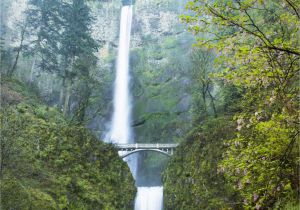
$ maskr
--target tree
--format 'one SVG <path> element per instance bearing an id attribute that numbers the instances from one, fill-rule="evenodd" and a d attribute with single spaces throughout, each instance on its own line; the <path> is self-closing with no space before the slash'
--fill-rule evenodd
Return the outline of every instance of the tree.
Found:
<path id="1" fill-rule="evenodd" d="M 237 137 L 232 140 L 228 141 L 228 147 L 220 167 L 227 176 L 228 180 L 240 191 L 244 199 L 243 204 L 245 208 L 282 208 L 290 200 L 296 200 L 293 193 L 299 193 L 299 183 L 295 181 L 299 175 L 299 156 L 298 145 L 299 133 L 298 129 L 299 109 L 298 97 L 299 89 L 299 62 L 300 58 L 299 43 L 299 10 L 300 2 L 288 0 L 281 1 L 273 0 L 260 1 L 256 0 L 228 0 L 202 1 L 197 0 L 188 2 L 187 7 L 193 15 L 183 15 L 181 19 L 190 25 L 190 30 L 197 34 L 198 41 L 196 45 L 217 50 L 217 65 L 225 70 L 216 76 L 228 84 L 233 85 L 244 90 L 241 113 L 236 114 L 237 126 Z M 277 145 L 275 152 L 270 145 Z M 236 172 L 237 168 L 241 172 Z"/>
<path id="2" fill-rule="evenodd" d="M 300 51 L 298 50 L 299 42 L 297 38 L 297 25 L 299 21 L 298 15 L 294 12 L 293 7 L 286 4 L 275 1 L 230 1 L 214 1 L 214 3 L 208 3 L 211 1 L 198 2 L 200 1 L 188 2 L 190 3 L 186 6 L 197 14 L 202 14 L 194 17 L 186 16 L 181 17 L 188 23 L 193 23 L 199 21 L 200 25 L 192 25 L 190 28 L 193 32 L 199 34 L 198 41 L 198 45 L 202 45 L 208 48 L 214 48 L 220 51 L 219 64 L 226 68 L 223 78 L 238 85 L 254 89 L 260 87 L 264 88 L 264 92 L 268 93 L 269 99 L 273 95 L 282 95 L 278 92 L 284 91 L 284 95 L 287 95 L 289 91 L 294 92 L 298 90 L 292 85 L 298 80 L 297 76 Z M 289 99 L 275 96 L 274 98 L 278 99 L 279 104 L 286 104 Z M 260 99 L 265 101 L 265 95 Z M 273 91 L 276 86 L 278 90 Z M 286 86 L 280 89 L 279 86 Z"/>
<path id="3" fill-rule="evenodd" d="M 59 60 L 60 56 L 59 50 L 61 41 L 61 32 L 64 24 L 61 13 L 62 6 L 62 2 L 58 0 L 28 0 L 28 8 L 26 12 L 26 21 L 28 25 L 28 29 L 31 33 L 31 38 L 29 47 L 28 51 L 38 57 L 39 65 L 41 69 L 50 73 L 55 73 L 59 74 L 62 70 Z"/>
<path id="4" fill-rule="evenodd" d="M 208 104 L 207 100 L 208 98 L 210 100 L 210 104 L 212 108 L 213 114 L 216 118 L 217 112 L 215 102 L 215 100 L 212 94 L 214 87 L 213 81 L 210 74 L 211 74 L 215 71 L 213 65 L 214 55 L 211 53 L 207 51 L 200 49 L 194 49 L 191 54 L 190 58 L 192 65 L 191 69 L 192 73 L 192 79 L 194 80 L 194 84 L 196 84 L 200 86 L 200 87 L 195 89 L 195 93 L 194 94 L 196 98 L 198 97 L 195 101 L 199 104 L 196 108 L 197 109 L 203 109 L 204 115 L 208 115 L 208 109 L 207 111 Z M 199 94 L 200 96 L 201 94 L 202 103 L 202 107 L 201 106 L 201 102 L 199 99 Z"/>
<path id="5" fill-rule="evenodd" d="M 7 46 L 7 40 L 6 40 L 8 28 L 6 24 L 7 22 L 7 8 L 9 8 L 10 1 L 4 1 L 4 0 L 0 2 L 0 7 L 2 11 L 1 10 L 0 19 L 0 62 L 1 74 L 3 73 L 7 73 L 9 68 L 11 68 L 11 64 L 12 56 L 10 50 Z"/>
<path id="6" fill-rule="evenodd" d="M 11 69 L 9 70 L 8 75 L 11 76 L 13 75 L 17 67 L 18 62 L 19 58 L 21 52 L 24 47 L 24 42 L 26 30 L 26 23 L 22 26 L 21 26 L 20 43 L 19 45 L 15 50 L 17 54 L 16 55 L 15 60 Z"/>
<path id="7" fill-rule="evenodd" d="M 14 5 L 14 2 L 10 2 L 6 0 L 2 0 L 0 4 L 1 12 L 0 21 L 0 35 L 1 41 L 0 45 L 1 51 L 1 68 L 3 69 L 3 73 L 7 76 L 11 77 L 15 73 L 21 52 L 26 45 L 24 43 L 26 36 L 27 31 L 26 30 L 26 23 L 23 17 L 24 15 L 22 7 L 19 11 L 20 12 L 19 16 L 14 16 L 14 14 L 10 14 L 12 9 L 11 7 Z M 8 25 L 8 22 L 15 24 L 13 28 Z M 12 32 L 17 32 L 15 33 Z"/>
<path id="8" fill-rule="evenodd" d="M 224 150 L 224 142 L 234 136 L 234 124 L 231 117 L 219 117 L 207 119 L 199 126 L 195 127 L 185 138 L 176 151 L 169 162 L 167 167 L 163 174 L 164 186 L 164 208 L 169 210 L 174 209 L 189 209 L 193 210 L 202 209 L 241 209 L 241 204 L 239 203 L 240 197 L 234 189 L 232 185 L 228 184 L 227 181 L 222 173 L 218 173 L 218 164 L 222 159 L 222 154 Z"/>
<path id="9" fill-rule="evenodd" d="M 75 88 L 77 105 L 75 109 L 74 118 L 77 122 L 82 123 L 83 123 L 87 120 L 86 117 L 86 111 L 90 104 L 91 106 L 90 99 L 91 95 L 92 97 L 92 90 L 98 86 L 99 86 L 99 81 L 95 80 L 93 76 L 90 72 L 91 69 L 95 68 L 97 61 L 96 57 L 93 55 L 82 55 L 77 61 L 75 65 L 75 69 L 78 75 Z"/>
<path id="10" fill-rule="evenodd" d="M 93 19 L 90 14 L 90 10 L 86 4 L 84 0 L 73 0 L 69 3 L 64 3 L 62 10 L 62 16 L 65 21 L 64 28 L 61 37 L 62 37 L 61 44 L 60 53 L 63 58 L 63 62 L 64 70 L 62 73 L 64 91 L 65 95 L 60 97 L 64 98 L 64 113 L 67 114 L 69 107 L 69 100 L 71 93 L 71 85 L 75 77 L 81 78 L 85 84 L 83 86 L 86 92 L 89 93 L 86 89 L 89 82 L 90 69 L 96 59 L 95 55 L 93 53 L 97 50 L 98 46 L 94 39 L 92 38 L 91 33 L 91 24 Z M 85 61 L 86 65 L 81 65 L 85 62 L 81 62 L 83 58 L 87 59 L 88 57 L 90 63 L 86 62 Z M 86 94 L 84 99 L 80 100 L 87 102 L 90 94 Z M 84 112 L 83 106 L 80 106 L 81 112 Z M 76 65 L 81 67 L 76 69 Z M 79 61 L 80 65 L 77 65 Z"/>
<path id="11" fill-rule="evenodd" d="M 93 53 L 97 50 L 98 45 L 91 35 L 91 24 L 93 19 L 90 14 L 90 10 L 84 0 L 61 1 L 57 0 L 46 0 L 42 1 L 34 0 L 30 0 L 29 3 L 31 6 L 27 12 L 28 16 L 27 20 L 29 25 L 36 33 L 36 40 L 33 41 L 33 53 L 39 55 L 40 67 L 47 72 L 56 74 L 62 81 L 62 86 L 60 94 L 60 104 L 63 108 L 63 111 L 66 116 L 69 112 L 69 103 L 72 91 L 76 89 L 73 82 L 77 81 L 77 85 L 84 89 L 77 92 L 83 92 L 88 93 L 83 95 L 84 99 L 79 98 L 78 110 L 81 110 L 81 116 L 83 116 L 87 105 L 90 92 L 87 88 L 91 80 L 89 71 L 95 66 L 96 57 Z M 79 85 L 81 79 L 85 85 Z M 83 59 L 89 59 L 84 62 Z M 81 104 L 84 100 L 84 106 Z"/>

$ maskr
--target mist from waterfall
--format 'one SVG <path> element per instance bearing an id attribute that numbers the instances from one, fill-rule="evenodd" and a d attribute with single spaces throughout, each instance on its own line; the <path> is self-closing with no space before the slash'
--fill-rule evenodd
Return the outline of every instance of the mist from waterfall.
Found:
<path id="1" fill-rule="evenodd" d="M 132 132 L 130 127 L 131 115 L 131 104 L 129 86 L 130 79 L 129 74 L 129 53 L 131 29 L 132 17 L 132 5 L 122 6 L 120 25 L 119 42 L 116 75 L 114 87 L 113 106 L 113 111 L 112 122 L 110 131 L 106 140 L 113 143 L 125 144 L 134 142 Z M 162 187 L 138 187 L 138 191 L 135 206 L 135 210 L 161 210 L 162 206 L 163 192 Z M 133 155 L 126 159 L 133 175 L 136 178 L 137 155 Z"/>

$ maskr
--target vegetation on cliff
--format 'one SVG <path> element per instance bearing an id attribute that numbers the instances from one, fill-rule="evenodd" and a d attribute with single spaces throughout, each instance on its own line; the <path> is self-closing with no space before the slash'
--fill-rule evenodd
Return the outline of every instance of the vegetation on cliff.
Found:
<path id="1" fill-rule="evenodd" d="M 165 183 L 166 209 L 195 209 L 227 209 L 291 209 L 294 204 L 296 209 L 299 193 L 299 63 L 300 56 L 299 45 L 299 1 L 278 1 L 274 0 L 260 1 L 253 0 L 199 1 L 188 2 L 187 7 L 193 15 L 183 15 L 182 19 L 198 37 L 196 47 L 200 47 L 217 52 L 216 65 L 220 71 L 210 76 L 217 82 L 222 82 L 227 86 L 232 86 L 242 91 L 242 95 L 237 102 L 241 105 L 232 114 L 225 111 L 220 114 L 227 116 L 212 120 L 206 119 L 195 124 L 196 128 L 184 141 L 179 150 L 171 160 L 164 176 Z M 236 98 L 227 98 L 227 103 Z"/>
<path id="2" fill-rule="evenodd" d="M 1 209 L 102 209 L 132 209 L 134 199 L 136 191 L 133 178 L 126 163 L 122 161 L 113 145 L 101 142 L 87 129 L 82 124 L 64 119 L 62 113 L 55 108 L 47 106 L 40 102 L 32 90 L 20 82 L 9 79 L 2 78 L 1 85 L 1 99 L 2 105 L 0 114 L 1 122 L 1 163 L 0 167 L 1 187 Z"/>

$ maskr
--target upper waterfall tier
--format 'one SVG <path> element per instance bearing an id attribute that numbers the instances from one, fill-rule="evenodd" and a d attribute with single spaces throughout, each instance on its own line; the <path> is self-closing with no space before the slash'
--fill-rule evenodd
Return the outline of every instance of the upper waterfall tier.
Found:
<path id="1" fill-rule="evenodd" d="M 132 15 L 132 5 L 122 7 L 120 25 L 119 44 L 116 75 L 114 91 L 114 99 L 113 104 L 114 110 L 112 120 L 112 125 L 110 133 L 110 141 L 117 143 L 128 143 L 131 135 L 130 122 L 130 107 L 129 80 L 129 50 L 131 29 Z"/>

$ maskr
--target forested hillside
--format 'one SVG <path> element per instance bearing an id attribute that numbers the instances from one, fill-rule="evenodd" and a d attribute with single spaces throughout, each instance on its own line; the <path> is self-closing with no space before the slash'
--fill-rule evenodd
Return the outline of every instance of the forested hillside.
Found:
<path id="1" fill-rule="evenodd" d="M 189 11 L 189 15 L 181 15 L 182 20 L 189 25 L 190 29 L 196 36 L 198 41 L 195 47 L 208 50 L 216 54 L 215 65 L 217 71 L 209 75 L 210 83 L 220 84 L 219 95 L 215 96 L 216 105 L 223 103 L 216 113 L 208 114 L 200 121 L 194 121 L 194 128 L 186 138 L 170 161 L 164 175 L 165 197 L 165 209 L 299 209 L 299 74 L 299 19 L 300 1 L 278 1 L 274 0 L 260 1 L 251 0 L 201 1 L 189 1 L 186 6 Z M 200 72 L 207 67 L 198 66 Z M 199 80 L 203 81 L 203 74 L 198 76 Z M 207 92 L 202 99 L 211 94 Z M 205 105 L 205 99 L 201 103 Z"/>
<path id="2" fill-rule="evenodd" d="M 6 209 L 131 209 L 136 191 L 133 178 L 126 163 L 120 159 L 113 145 L 102 143 L 88 130 L 80 124 L 65 119 L 57 109 L 41 103 L 33 89 L 15 80 L 2 78 L 1 87 L 1 138 L 1 208 Z"/>

